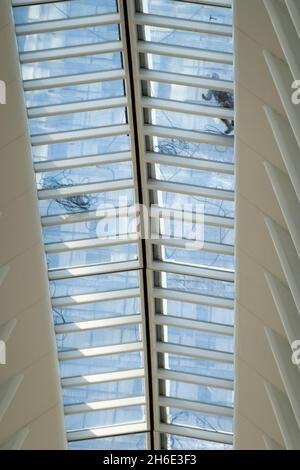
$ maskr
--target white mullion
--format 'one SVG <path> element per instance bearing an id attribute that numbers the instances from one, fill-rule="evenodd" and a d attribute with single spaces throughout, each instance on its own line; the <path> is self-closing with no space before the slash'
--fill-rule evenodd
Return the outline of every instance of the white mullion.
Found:
<path id="1" fill-rule="evenodd" d="M 48 276 L 50 281 L 58 280 L 67 279 L 78 277 L 105 274 L 110 274 L 114 273 L 131 271 L 140 269 L 140 265 L 138 259 L 133 261 L 118 262 L 114 262 L 107 264 L 99 264 L 91 265 L 76 267 L 63 268 L 59 269 L 48 270 Z"/>
<path id="2" fill-rule="evenodd" d="M 97 110 L 101 110 L 126 107 L 127 105 L 127 99 L 124 95 L 124 97 L 107 98 L 105 99 L 91 100 L 69 103 L 53 105 L 49 105 L 38 107 L 32 107 L 27 110 L 29 119 L 34 118 L 54 116 L 83 112 L 88 112 Z"/>
<path id="3" fill-rule="evenodd" d="M 217 362 L 222 362 L 230 364 L 233 364 L 234 360 L 234 355 L 231 353 L 205 349 L 195 347 L 185 346 L 177 344 L 157 342 L 156 347 L 156 351 L 161 353 L 177 355 L 181 356 L 185 356 L 205 360 Z"/>
<path id="4" fill-rule="evenodd" d="M 191 158 L 180 156 L 171 155 L 159 153 L 150 152 L 146 152 L 145 159 L 148 163 L 155 164 L 157 163 L 162 165 L 173 166 L 190 169 L 204 171 L 209 171 L 228 174 L 234 174 L 234 165 L 231 163 L 202 159 Z"/>
<path id="5" fill-rule="evenodd" d="M 64 59 L 75 57 L 78 57 L 90 55 L 103 54 L 117 52 L 122 52 L 122 45 L 121 41 L 110 41 L 112 42 L 107 42 L 78 46 L 74 46 L 32 51 L 20 52 L 20 62 L 24 64 L 36 62 Z"/>
<path id="6" fill-rule="evenodd" d="M 207 89 L 224 91 L 233 93 L 234 88 L 234 84 L 230 81 L 220 80 L 209 78 L 194 76 L 195 75 L 178 74 L 174 72 L 165 72 L 141 68 L 139 69 L 138 78 L 142 81 L 151 81 L 163 83 L 174 84 L 183 86 L 187 86 Z"/>
<path id="7" fill-rule="evenodd" d="M 189 130 L 153 125 L 144 125 L 144 131 L 145 135 L 152 136 L 168 138 L 178 139 L 191 142 L 199 143 L 203 143 L 211 145 L 218 145 L 228 147 L 234 147 L 234 140 L 232 136 L 220 134 L 213 134 L 205 132 L 201 132 Z"/>
<path id="8" fill-rule="evenodd" d="M 198 251 L 201 245 L 201 250 L 205 252 L 212 253 L 221 254 L 229 256 L 234 256 L 234 246 L 216 243 L 212 243 L 194 240 L 193 239 L 173 238 L 165 238 L 158 234 L 153 234 L 158 237 L 151 240 L 152 245 L 161 246 L 183 249 L 189 250 L 193 250 L 193 243 Z"/>
<path id="9" fill-rule="evenodd" d="M 85 413 L 89 413 L 97 411 L 113 410 L 113 409 L 129 407 L 134 406 L 145 406 L 145 397 L 141 396 L 139 397 L 135 397 L 121 398 L 109 400 L 103 400 L 95 402 L 84 403 L 72 405 L 64 405 L 64 411 L 65 415 Z"/>
<path id="10" fill-rule="evenodd" d="M 233 270 L 210 267 L 195 266 L 184 264 L 175 263 L 162 261 L 152 261 L 152 270 L 160 272 L 165 272 L 183 275 L 190 276 L 205 278 L 221 281 L 234 282 L 234 272 Z"/>
<path id="11" fill-rule="evenodd" d="M 39 200 L 55 199 L 64 198 L 75 196 L 83 194 L 89 194 L 98 193 L 130 189 L 133 187 L 133 179 L 125 179 L 123 180 L 118 180 L 103 182 L 78 185 L 64 187 L 53 189 L 42 189 L 38 191 L 38 196 Z"/>
<path id="12" fill-rule="evenodd" d="M 81 294 L 69 296 L 60 297 L 56 297 L 52 298 L 52 308 L 60 308 L 73 306 L 77 305 L 78 306 L 85 304 L 103 302 L 117 300 L 121 300 L 139 297 L 140 296 L 140 292 L 139 288 L 133 288 L 129 289 L 115 290 L 109 291 L 99 292 L 87 294 Z"/>
<path id="13" fill-rule="evenodd" d="M 111 13 L 113 14 L 108 14 L 78 17 L 55 20 L 44 21 L 40 22 L 34 22 L 16 25 L 16 35 L 26 35 L 46 33 L 53 32 L 57 32 L 81 28 L 91 28 L 91 27 L 108 25 L 117 24 L 120 22 L 120 17 L 118 13 Z"/>
<path id="14" fill-rule="evenodd" d="M 233 435 L 229 433 L 225 433 L 213 431 L 205 431 L 205 430 L 188 427 L 181 426 L 172 424 L 160 424 L 160 432 L 168 434 L 173 434 L 185 437 L 189 437 L 195 439 L 212 441 L 212 442 L 228 444 L 230 445 L 233 444 Z"/>
<path id="15" fill-rule="evenodd" d="M 194 331 L 205 332 L 213 334 L 219 334 L 229 336 L 233 336 L 234 332 L 234 328 L 232 326 L 200 321 L 196 320 L 192 320 L 187 318 L 183 318 L 170 315 L 166 315 L 156 314 L 154 318 L 155 324 L 163 326 L 171 326 L 176 328 L 193 330 Z"/>
<path id="16" fill-rule="evenodd" d="M 197 294 L 190 292 L 177 290 L 173 290 L 164 288 L 159 288 L 155 287 L 153 291 L 153 295 L 155 298 L 171 300 L 188 303 L 192 303 L 197 304 L 220 308 L 230 309 L 234 309 L 234 302 L 232 299 L 228 299 L 220 297 L 209 296 L 205 295 Z"/>
<path id="17" fill-rule="evenodd" d="M 110 137 L 120 135 L 124 135 L 129 134 L 130 130 L 127 124 L 121 125 L 107 126 L 96 128 L 98 127 L 93 128 L 76 130 L 72 131 L 62 131 L 54 133 L 50 133 L 35 135 L 31 136 L 31 142 L 32 146 L 48 145 L 58 143 L 73 141 L 106 137 Z"/>
<path id="18" fill-rule="evenodd" d="M 110 247 L 114 246 L 134 244 L 138 242 L 139 238 L 136 233 L 130 233 L 123 236 L 119 236 L 104 238 L 95 238 L 82 240 L 66 241 L 67 242 L 49 243 L 45 244 L 45 250 L 47 254 L 58 253 L 63 253 L 71 251 L 87 249 L 96 248 Z"/>
<path id="19" fill-rule="evenodd" d="M 124 381 L 144 378 L 144 369 L 133 369 L 131 370 L 117 371 L 113 372 L 103 373 L 91 375 L 87 375 L 74 377 L 63 378 L 61 381 L 62 388 L 71 388 L 75 387 L 93 385 L 103 383 Z"/>
<path id="20" fill-rule="evenodd" d="M 99 155 L 92 155 L 81 157 L 76 157 L 67 159 L 42 161 L 34 163 L 34 169 L 36 173 L 52 171 L 69 169 L 74 168 L 80 168 L 92 166 L 97 165 L 102 165 L 114 163 L 127 162 L 131 161 L 131 156 L 130 152 L 117 152 L 115 153 L 111 153 Z"/>
<path id="21" fill-rule="evenodd" d="M 188 195 L 206 198 L 220 199 L 226 201 L 234 201 L 234 192 L 230 190 L 219 189 L 209 188 L 190 184 L 178 183 L 168 181 L 149 179 L 147 186 L 149 190 L 158 191 L 171 192 Z"/>
<path id="22" fill-rule="evenodd" d="M 136 13 L 134 17 L 134 21 L 136 25 L 143 26 L 152 26 L 156 27 L 180 30 L 198 33 L 202 33 L 218 35 L 232 37 L 232 26 L 216 23 L 212 23 L 201 21 L 197 21 L 190 19 L 185 19 L 170 17 L 163 16 L 151 14 Z"/>
<path id="23" fill-rule="evenodd" d="M 82 440 L 102 438 L 107 438 L 115 436 L 129 435 L 147 432 L 148 430 L 146 423 L 133 423 L 135 424 L 117 425 L 95 428 L 88 430 L 71 431 L 67 432 L 67 438 L 69 442 L 77 441 Z"/>
<path id="24" fill-rule="evenodd" d="M 184 383 L 193 384 L 210 387 L 219 388 L 232 391 L 234 390 L 234 382 L 231 380 L 212 377 L 182 372 L 179 372 L 171 370 L 162 369 L 158 369 L 158 379 L 164 380 L 175 381 Z"/>
<path id="25" fill-rule="evenodd" d="M 121 317 L 116 317 L 97 320 L 81 321 L 74 323 L 68 323 L 55 326 L 55 334 L 62 334 L 79 333 L 83 331 L 89 331 L 115 327 L 122 326 L 132 325 L 141 323 L 141 315 L 125 315 Z"/>
<path id="26" fill-rule="evenodd" d="M 56 88 L 68 86 L 73 86 L 85 84 L 95 83 L 118 80 L 124 80 L 125 76 L 125 73 L 123 69 L 118 69 L 114 70 L 102 71 L 97 72 L 83 73 L 58 77 L 52 77 L 37 79 L 30 79 L 23 82 L 25 91 L 47 90 L 51 88 Z"/>
<path id="27" fill-rule="evenodd" d="M 202 403 L 198 401 L 194 401 L 190 400 L 175 398 L 165 397 L 161 396 L 159 399 L 159 406 L 164 407 L 176 408 L 176 409 L 192 411 L 202 413 L 213 414 L 218 416 L 233 417 L 233 408 L 217 405 Z"/>
<path id="28" fill-rule="evenodd" d="M 89 348 L 76 349 L 69 351 L 63 351 L 58 353 L 58 359 L 61 361 L 73 360 L 80 359 L 106 356 L 107 355 L 111 355 L 127 353 L 134 352 L 139 352 L 143 351 L 143 346 L 142 342 L 137 342 L 133 343 L 128 343 L 116 345 L 95 347 Z"/>
<path id="29" fill-rule="evenodd" d="M 191 48 L 183 46 L 173 45 L 169 45 L 147 41 L 138 41 L 137 46 L 139 53 L 149 54 L 165 55 L 179 58 L 183 58 L 202 61 L 208 61 L 216 63 L 220 63 L 232 65 L 233 63 L 233 54 L 225 52 L 221 52 L 204 50 L 195 48 Z"/>

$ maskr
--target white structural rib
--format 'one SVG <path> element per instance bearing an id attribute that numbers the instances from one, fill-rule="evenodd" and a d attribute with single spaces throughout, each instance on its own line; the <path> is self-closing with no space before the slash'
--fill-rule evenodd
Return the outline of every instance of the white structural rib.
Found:
<path id="1" fill-rule="evenodd" d="M 152 203 L 151 208 L 155 214 L 159 214 L 159 217 L 163 219 L 167 218 L 169 220 L 171 216 L 172 219 L 182 221 L 183 216 L 182 211 L 172 207 L 163 207 Z M 206 214 L 202 214 L 205 220 L 205 224 L 208 225 L 232 229 L 234 228 L 234 219 L 232 218 Z M 187 222 L 193 222 L 197 220 L 198 213 L 190 211 L 184 211 L 184 220 Z"/>
<path id="2" fill-rule="evenodd" d="M 47 145 L 57 143 L 74 141 L 88 139 L 117 136 L 118 135 L 125 135 L 130 133 L 129 125 L 125 124 L 123 125 L 108 126 L 97 128 L 93 128 L 62 132 L 35 135 L 31 137 L 31 142 L 32 146 Z"/>
<path id="3" fill-rule="evenodd" d="M 265 111 L 278 146 L 279 148 L 286 167 L 299 201 L 300 203 L 300 150 L 288 120 L 269 107 L 265 107 Z"/>
<path id="4" fill-rule="evenodd" d="M 16 26 L 16 35 L 25 35 L 45 33 L 74 29 L 107 25 L 116 24 L 120 23 L 120 16 L 117 12 L 112 14 L 107 14 L 90 16 L 86 16 L 78 17 L 47 21 L 37 22 L 30 22 L 25 24 L 21 24 Z"/>
<path id="5" fill-rule="evenodd" d="M 159 426 L 159 431 L 164 433 L 176 435 L 193 438 L 195 439 L 206 440 L 213 442 L 228 444 L 228 445 L 233 444 L 233 435 L 229 433 L 225 433 L 214 431 L 207 431 L 190 427 L 179 426 L 172 424 L 162 424 L 162 422 Z"/>
<path id="6" fill-rule="evenodd" d="M 288 232 L 279 225 L 273 220 L 267 217 L 265 220 L 272 239 L 289 286 L 298 310 L 300 313 L 300 261 L 292 240 Z"/>
<path id="7" fill-rule="evenodd" d="M 289 12 L 284 2 L 276 0 L 264 0 L 265 6 L 269 14 L 272 23 L 282 48 L 295 80 L 298 80 L 300 76 L 300 62 L 299 58 L 300 40 Z"/>
<path id="8" fill-rule="evenodd" d="M 278 312 L 286 333 L 288 339 L 291 345 L 295 341 L 299 340 L 300 336 L 300 316 L 289 288 L 273 275 L 270 273 L 264 273 L 267 281 L 274 301 L 277 308 Z"/>
<path id="9" fill-rule="evenodd" d="M 202 61 L 200 60 L 208 61 L 216 63 L 233 64 L 233 56 L 231 53 L 212 51 L 182 46 L 169 45 L 147 41 L 138 41 L 137 48 L 139 53 L 148 54 L 146 53 L 154 54 L 171 56 L 179 58 L 183 58 Z"/>
<path id="10" fill-rule="evenodd" d="M 121 290 L 111 291 L 98 292 L 90 294 L 84 294 L 62 297 L 56 297 L 52 298 L 52 305 L 54 308 L 65 307 L 76 305 L 81 305 L 91 303 L 104 302 L 110 300 L 120 300 L 139 297 L 140 293 L 139 288 L 134 288 L 130 289 L 125 289 Z"/>
<path id="11" fill-rule="evenodd" d="M 20 60 L 22 64 L 37 62 L 70 58 L 74 57 L 92 55 L 109 53 L 122 51 L 122 45 L 121 41 L 113 41 L 109 42 L 105 42 L 93 44 L 84 45 L 80 46 L 74 46 L 33 51 L 20 53 Z"/>
<path id="12" fill-rule="evenodd" d="M 31 118 L 47 117 L 51 116 L 69 114 L 73 113 L 88 112 L 96 110 L 101 110 L 110 109 L 127 106 L 127 97 L 116 97 L 112 98 L 93 100 L 81 101 L 70 103 L 28 108 L 28 117 Z"/>
<path id="13" fill-rule="evenodd" d="M 218 307 L 230 309 L 234 309 L 234 302 L 232 299 L 228 299 L 220 297 L 209 296 L 193 293 L 182 291 L 163 288 L 153 288 L 153 294 L 155 298 L 172 300 L 181 302 L 191 303 L 210 306 L 214 307 Z"/>
<path id="14" fill-rule="evenodd" d="M 155 239 L 152 238 L 151 243 L 157 246 L 163 246 L 182 249 L 193 249 L 193 244 L 197 249 L 201 249 L 206 252 L 213 253 L 222 254 L 232 256 L 234 255 L 234 246 L 230 245 L 226 245 L 214 243 L 204 242 L 199 242 L 187 239 L 166 238 L 165 239 L 156 234 L 152 233 L 152 237 L 154 235 L 158 237 Z"/>
<path id="15" fill-rule="evenodd" d="M 148 182 L 148 190 L 158 191 L 171 192 L 188 195 L 200 197 L 207 198 L 219 199 L 227 201 L 234 201 L 234 192 L 230 190 L 218 189 L 210 188 L 196 185 L 179 183 L 168 181 L 149 179 Z"/>
<path id="16" fill-rule="evenodd" d="M 143 108 L 154 109 L 187 114 L 199 115 L 222 119 L 227 119 L 234 120 L 234 111 L 231 109 L 214 106 L 203 105 L 196 103 L 192 103 L 180 101 L 148 97 L 143 97 L 141 104 Z"/>
<path id="17" fill-rule="evenodd" d="M 190 75 L 165 72 L 141 68 L 138 73 L 137 78 L 143 81 L 152 81 L 162 83 L 174 84 L 178 85 L 196 87 L 205 89 L 218 90 L 224 91 L 233 92 L 234 87 L 233 82 L 229 81 L 209 78 L 194 76 L 196 75 Z"/>
<path id="18" fill-rule="evenodd" d="M 10 407 L 17 393 L 18 389 L 22 382 L 24 378 L 24 375 L 20 374 L 12 378 L 3 384 L 0 385 L 0 422 Z"/>
<path id="19" fill-rule="evenodd" d="M 79 376 L 66 378 L 62 378 L 61 382 L 62 388 L 69 388 L 81 386 L 85 386 L 95 384 L 105 383 L 112 382 L 125 381 L 135 379 L 144 378 L 144 369 L 131 369 L 133 370 L 116 371 L 112 372 L 89 375 Z"/>
<path id="20" fill-rule="evenodd" d="M 81 440 L 103 438 L 140 433 L 148 431 L 146 423 L 137 423 L 135 424 L 117 425 L 91 429 L 89 430 L 77 431 L 67 432 L 67 436 L 69 442 Z"/>
<path id="21" fill-rule="evenodd" d="M 87 73 L 81 73 L 73 75 L 62 76 L 58 77 L 50 77 L 46 78 L 25 80 L 24 83 L 24 91 L 32 91 L 69 86 L 73 86 L 85 84 L 110 81 L 119 80 L 125 80 L 125 73 L 123 69 L 117 69 L 115 70 L 103 71 Z"/>
<path id="22" fill-rule="evenodd" d="M 199 33 L 204 33 L 232 37 L 232 27 L 228 25 L 198 21 L 190 19 L 183 19 L 171 17 L 162 16 L 158 15 L 146 14 L 137 13 L 134 18 L 135 23 L 140 26 L 150 26 L 162 28 L 175 29 Z"/>
<path id="23" fill-rule="evenodd" d="M 67 405 L 63 408 L 66 415 L 83 413 L 95 412 L 93 411 L 109 410 L 134 406 L 145 406 L 145 396 L 140 396 L 138 397 L 133 397 L 123 398 L 108 400 L 103 400 L 94 402 L 84 403 L 73 405 Z"/>
<path id="24" fill-rule="evenodd" d="M 204 386 L 224 389 L 233 391 L 233 380 L 221 379 L 207 376 L 203 376 L 189 373 L 179 372 L 171 370 L 163 369 L 159 368 L 157 374 L 157 378 L 161 380 L 168 380 L 191 384 L 195 384 Z"/>
<path id="25" fill-rule="evenodd" d="M 96 248 L 100 248 L 116 246 L 123 245 L 135 244 L 139 239 L 137 233 L 134 233 L 126 235 L 124 237 L 98 238 L 94 238 L 85 240 L 65 241 L 67 242 L 45 244 L 46 253 L 60 253 L 73 251 L 78 250 Z"/>
<path id="26" fill-rule="evenodd" d="M 63 334 L 74 333 L 84 331 L 89 331 L 101 329 L 106 328 L 110 328 L 114 327 L 131 325 L 141 323 L 142 319 L 141 315 L 124 315 L 120 317 L 107 318 L 98 320 L 83 321 L 74 323 L 67 323 L 55 326 L 55 330 L 56 334 Z"/>
<path id="27" fill-rule="evenodd" d="M 233 408 L 216 405 L 212 405 L 196 401 L 160 396 L 159 399 L 159 406 L 164 407 L 176 408 L 177 409 L 186 410 L 203 413 L 214 414 L 220 416 L 233 417 Z"/>
<path id="28" fill-rule="evenodd" d="M 300 205 L 289 176 L 269 162 L 265 162 L 264 164 L 280 207 L 286 222 L 293 241 L 299 257 L 300 257 L 300 219 L 299 215 Z"/>
<path id="29" fill-rule="evenodd" d="M 16 319 L 12 319 L 3 325 L 0 326 L 0 341 L 2 341 L 5 343 L 7 342 L 15 327 L 17 323 L 17 321 Z"/>
<path id="30" fill-rule="evenodd" d="M 263 434 L 263 439 L 267 450 L 285 450 L 281 445 L 269 436 L 265 434 Z"/>
<path id="31" fill-rule="evenodd" d="M 144 134 L 148 136 L 157 137 L 172 138 L 176 139 L 180 138 L 182 140 L 190 142 L 203 143 L 211 145 L 216 145 L 228 147 L 233 147 L 234 143 L 234 139 L 233 136 L 223 135 L 204 132 L 193 131 L 161 126 L 151 125 L 145 125 L 143 129 L 144 129 Z"/>
<path id="32" fill-rule="evenodd" d="M 26 427 L 18 431 L 13 435 L 11 436 L 9 440 L 2 444 L 0 444 L 0 450 L 13 450 L 11 451 L 17 450 L 21 450 L 26 439 L 30 431 L 29 427 Z"/>
<path id="33" fill-rule="evenodd" d="M 34 168 L 36 173 L 61 170 L 75 168 L 80 168 L 98 165 L 103 165 L 110 164 L 114 163 L 127 162 L 131 160 L 131 152 L 118 152 L 116 153 L 111 153 L 100 155 L 93 155 L 81 157 L 76 157 L 67 159 L 57 160 L 51 160 L 38 162 L 34 163 Z"/>
<path id="34" fill-rule="evenodd" d="M 134 352 L 139 352 L 143 351 L 143 342 L 136 342 L 134 343 L 129 343 L 107 346 L 98 347 L 83 349 L 76 349 L 68 351 L 59 352 L 58 355 L 59 360 L 64 361 L 68 360 L 81 359 L 88 357 L 99 357 L 103 356 Z"/>
<path id="35" fill-rule="evenodd" d="M 272 76 L 279 95 L 286 112 L 289 121 L 292 128 L 299 147 L 300 147 L 300 107 L 296 105 L 292 102 L 291 96 L 293 92 L 292 85 L 294 81 L 293 77 L 287 64 L 272 54 L 268 51 L 264 51 L 264 55 Z"/>
<path id="36" fill-rule="evenodd" d="M 298 33 L 299 39 L 300 37 L 300 5 L 298 0 L 285 0 L 285 2 L 289 10 L 290 14 L 291 17 L 294 23 L 294 25 Z"/>
<path id="37" fill-rule="evenodd" d="M 300 450 L 300 431 L 296 421 L 289 401 L 287 396 L 270 383 L 265 383 L 265 387 L 271 403 L 275 415 L 280 429 L 282 434 L 283 439 L 288 450 Z"/>
<path id="38" fill-rule="evenodd" d="M 300 430 L 300 404 L 299 400 L 300 380 L 300 372 L 298 367 L 293 364 L 291 359 L 292 351 L 291 347 L 287 340 L 283 338 L 277 333 L 269 328 L 266 328 L 265 331 L 277 365 L 288 397 L 296 420 Z"/>
<path id="39" fill-rule="evenodd" d="M 156 351 L 162 353 L 179 355 L 201 359 L 219 362 L 229 363 L 233 363 L 234 357 L 232 353 L 224 352 L 213 350 L 203 349 L 195 347 L 185 346 L 177 344 L 169 343 L 157 342 L 156 347 Z"/>
<path id="40" fill-rule="evenodd" d="M 177 317 L 169 315 L 164 315 L 156 314 L 154 317 L 155 324 L 165 326 L 170 326 L 183 329 L 189 329 L 194 331 L 198 331 L 231 336 L 233 335 L 234 331 L 233 327 L 231 326 L 219 324 L 207 322 L 202 322 L 197 320 L 193 320 L 185 318 Z"/>
<path id="41" fill-rule="evenodd" d="M 0 287 L 1 285 L 4 281 L 10 269 L 10 267 L 7 263 L 7 265 L 0 266 Z"/>

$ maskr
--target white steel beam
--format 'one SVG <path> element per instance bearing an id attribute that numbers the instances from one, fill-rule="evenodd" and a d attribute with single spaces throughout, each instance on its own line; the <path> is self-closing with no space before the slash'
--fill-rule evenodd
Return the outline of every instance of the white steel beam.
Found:
<path id="1" fill-rule="evenodd" d="M 121 398 L 109 400 L 103 400 L 95 402 L 86 403 L 71 405 L 64 405 L 64 411 L 66 415 L 74 414 L 87 413 L 91 412 L 109 410 L 134 406 L 145 406 L 145 397 L 139 396 L 140 397 L 135 397 Z"/>
<path id="2" fill-rule="evenodd" d="M 233 136 L 226 135 L 222 134 L 215 134 L 203 132 L 193 131 L 182 129 L 161 126 L 151 125 L 144 125 L 144 134 L 150 136 L 155 137 L 161 137 L 193 142 L 198 143 L 203 143 L 211 145 L 216 145 L 228 147 L 233 147 L 234 143 Z"/>
<path id="3" fill-rule="evenodd" d="M 234 192 L 230 190 L 219 189 L 209 188 L 204 187 L 190 184 L 177 183 L 170 181 L 166 181 L 150 179 L 148 181 L 148 189 L 151 190 L 156 191 L 171 192 L 188 195 L 205 198 L 221 199 L 227 201 L 234 201 Z"/>
<path id="4" fill-rule="evenodd" d="M 185 346 L 177 344 L 157 342 L 156 351 L 160 353 L 171 354 L 180 356 L 184 356 L 212 361 L 233 364 L 234 360 L 234 354 L 226 352 L 222 352 L 214 350 L 203 349 L 195 347 Z"/>
<path id="5" fill-rule="evenodd" d="M 172 424 L 165 424 L 161 423 L 159 427 L 159 431 L 168 434 L 172 434 L 195 439 L 204 440 L 231 445 L 233 444 L 233 435 L 229 433 L 225 433 L 213 431 L 205 431 L 205 430 L 188 427 L 180 426 Z"/>
<path id="6" fill-rule="evenodd" d="M 130 289 L 126 289 L 111 291 L 98 292 L 90 294 L 82 294 L 70 296 L 60 297 L 56 297 L 52 298 L 52 308 L 60 308 L 79 305 L 78 306 L 85 304 L 103 302 L 116 300 L 120 300 L 139 297 L 140 296 L 140 292 L 139 288 L 132 288 Z"/>
<path id="7" fill-rule="evenodd" d="M 203 295 L 184 291 L 161 288 L 156 287 L 153 291 L 153 295 L 155 298 L 162 299 L 172 300 L 181 302 L 198 304 L 229 309 L 234 309 L 234 301 L 231 299 L 226 299 L 226 298 Z"/>
<path id="8" fill-rule="evenodd" d="M 234 256 L 234 246 L 215 243 L 204 242 L 196 240 L 191 239 L 177 238 L 164 238 L 159 235 L 155 234 L 154 233 L 154 237 L 151 241 L 152 244 L 158 246 L 162 246 L 176 248 L 180 249 L 193 250 L 193 243 L 195 247 L 197 243 L 198 245 L 197 249 L 201 249 L 204 253 L 205 252 L 228 255 L 229 256 Z"/>
<path id="9" fill-rule="evenodd" d="M 99 264 L 76 267 L 73 267 L 49 270 L 48 275 L 50 281 L 64 279 L 86 276 L 95 275 L 106 274 L 120 272 L 126 272 L 140 269 L 140 263 L 137 259 L 136 261 L 116 262 L 105 264 Z"/>
<path id="10" fill-rule="evenodd" d="M 222 281 L 230 282 L 234 282 L 234 271 L 232 270 L 216 268 L 209 267 L 205 268 L 201 266 L 195 266 L 183 264 L 161 261 L 152 261 L 152 269 L 155 271 L 172 273 L 182 275 L 198 277 L 205 278 Z"/>
<path id="11" fill-rule="evenodd" d="M 109 355 L 121 354 L 133 352 L 139 352 L 143 351 L 143 342 L 136 342 L 134 343 L 128 343 L 116 345 L 98 347 L 83 349 L 76 349 L 69 351 L 58 352 L 58 357 L 60 361 L 65 361 L 70 360 L 81 359 L 89 357 L 99 357 Z"/>
<path id="12" fill-rule="evenodd" d="M 69 388 L 103 383 L 123 381 L 138 379 L 144 378 L 144 369 L 131 369 L 133 370 L 128 370 L 111 372 L 91 375 L 87 375 L 74 377 L 62 378 L 61 382 L 62 388 Z"/>
<path id="13" fill-rule="evenodd" d="M 89 439 L 106 438 L 117 436 L 128 435 L 132 434 L 143 433 L 149 431 L 145 422 L 143 423 L 138 423 L 122 425 L 107 426 L 103 427 L 90 429 L 91 430 L 71 431 L 67 432 L 67 438 L 69 442 Z"/>
<path id="14" fill-rule="evenodd" d="M 141 315 L 125 315 L 121 317 L 106 318 L 104 319 L 96 320 L 82 321 L 74 323 L 67 323 L 55 326 L 55 334 L 61 334 L 78 333 L 82 331 L 90 331 L 107 328 L 111 328 L 120 326 L 124 326 L 138 324 L 142 321 Z"/>
<path id="15" fill-rule="evenodd" d="M 234 174 L 234 165 L 230 163 L 215 161 L 211 160 L 194 158 L 182 156 L 178 156 L 165 154 L 154 152 L 145 152 L 145 162 L 152 164 L 158 164 L 183 168 L 185 168 L 202 171 L 209 171 L 228 174 Z"/>
<path id="16" fill-rule="evenodd" d="M 55 253 L 60 253 L 78 250 L 109 247 L 121 245 L 125 245 L 134 244 L 139 240 L 137 233 L 132 233 L 130 234 L 125 234 L 124 236 L 118 235 L 114 237 L 100 238 L 95 238 L 83 240 L 78 240 L 62 242 L 45 244 L 46 254 Z"/>
<path id="17" fill-rule="evenodd" d="M 223 406 L 206 404 L 207 403 L 202 403 L 198 401 L 187 400 L 183 399 L 166 397 L 160 396 L 159 401 L 159 406 L 179 409 L 192 411 L 202 413 L 212 414 L 220 416 L 233 417 L 233 408 Z"/>
<path id="18" fill-rule="evenodd" d="M 180 382 L 192 384 L 196 384 L 204 386 L 224 389 L 233 391 L 234 387 L 234 382 L 231 380 L 216 378 L 215 377 L 203 376 L 189 373 L 179 372 L 171 370 L 163 369 L 159 368 L 157 374 L 157 378 L 163 380 L 175 381 Z"/>
<path id="19" fill-rule="evenodd" d="M 234 328 L 232 326 L 201 321 L 188 319 L 188 318 L 172 316 L 173 315 L 163 315 L 157 314 L 154 316 L 154 320 L 157 325 L 174 327 L 182 330 L 187 329 L 195 331 L 211 333 L 212 334 L 219 334 L 229 336 L 233 336 L 234 332 Z"/>
<path id="20" fill-rule="evenodd" d="M 45 61 L 61 59 L 65 59 L 74 57 L 78 57 L 90 55 L 103 54 L 117 52 L 122 52 L 122 45 L 121 41 L 112 41 L 110 42 L 105 42 L 93 44 L 84 45 L 80 46 L 74 46 L 42 50 L 38 50 L 25 52 L 20 53 L 20 60 L 22 64 Z"/>

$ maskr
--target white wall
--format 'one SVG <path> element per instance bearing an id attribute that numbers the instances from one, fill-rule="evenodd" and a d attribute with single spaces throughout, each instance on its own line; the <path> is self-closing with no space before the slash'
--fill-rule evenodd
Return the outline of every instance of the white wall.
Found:
<path id="1" fill-rule="evenodd" d="M 47 449 L 62 449 L 66 446 L 57 357 L 45 261 L 30 145 L 16 42 L 10 4 L 10 0 L 0 0 L 0 79 L 5 81 L 7 88 L 7 104 L 0 106 L 0 267 L 7 267 L 8 271 L 0 286 L 0 335 L 6 339 L 7 351 L 7 365 L 0 365 L 0 448 Z"/>

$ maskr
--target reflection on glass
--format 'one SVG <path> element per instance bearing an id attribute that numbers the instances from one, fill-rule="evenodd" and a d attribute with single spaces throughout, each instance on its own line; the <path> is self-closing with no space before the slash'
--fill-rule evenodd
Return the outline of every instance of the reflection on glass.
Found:
<path id="1" fill-rule="evenodd" d="M 166 273 L 166 287 L 172 289 L 188 292 L 192 292 L 204 295 L 212 296 L 230 299 L 234 299 L 234 285 L 232 282 L 222 281 L 206 278 L 196 277 L 184 275 L 170 273 Z"/>

